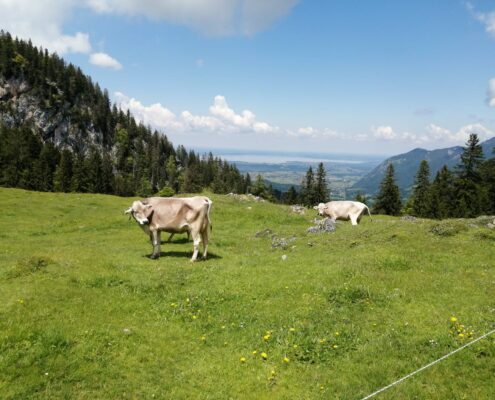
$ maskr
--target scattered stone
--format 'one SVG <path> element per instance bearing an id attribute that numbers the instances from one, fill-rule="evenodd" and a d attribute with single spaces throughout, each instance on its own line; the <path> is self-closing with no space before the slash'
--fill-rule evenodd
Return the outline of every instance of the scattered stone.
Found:
<path id="1" fill-rule="evenodd" d="M 408 215 L 404 215 L 406 216 L 402 216 L 400 219 L 403 221 L 416 222 L 417 220 L 418 219 L 414 216 Z"/>
<path id="2" fill-rule="evenodd" d="M 307 229 L 307 233 L 313 234 L 327 232 L 325 233 L 330 233 L 335 231 L 336 229 L 336 222 L 330 218 L 326 218 L 321 220 L 317 219 L 314 221 L 317 224 Z"/>
<path id="3" fill-rule="evenodd" d="M 281 259 L 284 261 L 288 260 L 287 259 L 287 255 L 285 254 L 281 256 Z"/>
<path id="4" fill-rule="evenodd" d="M 305 215 L 306 211 L 306 208 L 302 206 L 298 205 L 291 205 L 290 208 L 292 212 L 301 215 Z"/>
<path id="5" fill-rule="evenodd" d="M 273 234 L 273 231 L 270 229 L 267 228 L 261 231 L 258 231 L 255 235 L 255 237 L 264 237 Z"/>
<path id="6" fill-rule="evenodd" d="M 248 201 L 265 202 L 266 200 L 258 196 L 255 196 L 251 194 L 240 194 L 232 193 L 232 192 L 226 195 L 229 197 L 231 197 L 240 201 Z"/>
<path id="7" fill-rule="evenodd" d="M 292 242 L 296 240 L 296 237 L 294 236 L 287 238 L 278 238 L 275 234 L 272 238 L 272 248 L 279 248 L 286 249 L 289 245 Z"/>

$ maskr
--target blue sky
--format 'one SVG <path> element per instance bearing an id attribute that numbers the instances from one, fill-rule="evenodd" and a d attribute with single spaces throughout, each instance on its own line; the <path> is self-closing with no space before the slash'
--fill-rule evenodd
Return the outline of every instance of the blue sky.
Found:
<path id="1" fill-rule="evenodd" d="M 470 132 L 478 133 L 483 139 L 495 136 L 495 2 L 479 0 L 466 1 L 448 0 L 382 1 L 334 0 L 185 0 L 181 1 L 123 0 L 41 0 L 35 3 L 28 0 L 0 0 L 0 27 L 49 48 L 80 67 L 111 94 L 112 99 L 145 123 L 167 134 L 175 144 L 205 148 L 233 148 L 356 153 L 393 154 L 417 147 L 436 148 L 462 144 Z"/>

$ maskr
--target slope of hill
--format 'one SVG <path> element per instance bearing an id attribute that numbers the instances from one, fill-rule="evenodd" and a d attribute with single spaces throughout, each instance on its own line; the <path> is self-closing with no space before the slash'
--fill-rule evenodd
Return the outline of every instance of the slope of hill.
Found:
<path id="1" fill-rule="evenodd" d="M 151 261 L 149 240 L 135 223 L 122 215 L 133 199 L 105 195 L 46 193 L 0 188 L 0 398 L 5 399 L 256 399 L 359 399 L 492 329 L 495 270 L 492 257 L 495 234 L 482 220 L 409 221 L 383 216 L 364 217 L 359 227 L 340 222 L 333 234 L 312 235 L 305 232 L 315 214 L 293 215 L 287 207 L 266 203 L 240 201 L 228 196 L 210 195 L 214 203 L 211 216 L 213 223 L 209 260 L 190 264 L 192 245 L 184 236 L 162 245 L 163 256 Z M 390 398 L 460 398 L 493 399 L 493 371 L 495 367 L 495 341 L 488 337 L 390 390 Z M 272 234 L 255 234 L 270 228 L 278 238 L 293 238 L 285 248 L 272 248 Z"/>
<path id="2" fill-rule="evenodd" d="M 394 164 L 396 181 L 400 189 L 403 196 L 408 195 L 412 188 L 419 165 L 422 160 L 427 160 L 430 166 L 431 176 L 433 179 L 436 173 L 446 164 L 452 171 L 460 162 L 460 156 L 463 150 L 461 146 L 434 150 L 428 150 L 417 148 L 409 152 L 388 158 L 352 186 L 352 192 L 361 192 L 369 195 L 373 195 L 377 193 L 379 189 L 380 183 L 384 177 L 387 166 L 390 163 Z M 485 157 L 490 158 L 494 156 L 492 151 L 495 146 L 495 137 L 481 143 Z"/>
<path id="3" fill-rule="evenodd" d="M 245 181 L 236 167 L 210 155 L 203 157 L 180 146 L 175 149 L 165 135 L 152 130 L 135 120 L 129 113 L 125 113 L 111 105 L 107 91 L 103 90 L 78 68 L 57 56 L 37 48 L 29 42 L 12 38 L 9 34 L 0 31 L 0 185 L 46 191 L 68 191 L 110 193 L 122 195 L 149 195 L 167 186 L 177 191 L 195 192 L 211 186 L 215 192 L 226 193 L 232 191 L 245 192 Z"/>

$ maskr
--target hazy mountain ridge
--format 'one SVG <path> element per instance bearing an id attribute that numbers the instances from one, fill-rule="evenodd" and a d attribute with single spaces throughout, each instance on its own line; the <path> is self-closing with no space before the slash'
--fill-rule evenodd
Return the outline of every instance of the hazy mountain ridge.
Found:
<path id="1" fill-rule="evenodd" d="M 391 157 L 385 160 L 370 172 L 353 185 L 351 189 L 353 193 L 361 192 L 365 194 L 372 195 L 377 194 L 388 164 L 391 163 L 394 165 L 396 182 L 400 188 L 402 196 L 407 196 L 410 192 L 413 186 L 416 173 L 422 160 L 427 160 L 430 167 L 431 179 L 433 179 L 437 172 L 446 164 L 452 171 L 460 162 L 460 157 L 463 151 L 463 147 L 459 146 L 455 146 L 447 148 L 431 150 L 416 148 L 408 152 Z M 495 146 L 495 137 L 482 142 L 481 144 L 485 158 L 490 158 L 494 156 L 492 151 Z"/>

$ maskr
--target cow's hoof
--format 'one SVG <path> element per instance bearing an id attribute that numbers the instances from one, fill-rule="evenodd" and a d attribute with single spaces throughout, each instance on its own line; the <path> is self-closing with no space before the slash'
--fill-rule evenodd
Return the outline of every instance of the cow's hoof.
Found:
<path id="1" fill-rule="evenodd" d="M 153 254 L 149 257 L 152 259 L 158 259 L 159 257 L 159 255 L 157 254 Z"/>

